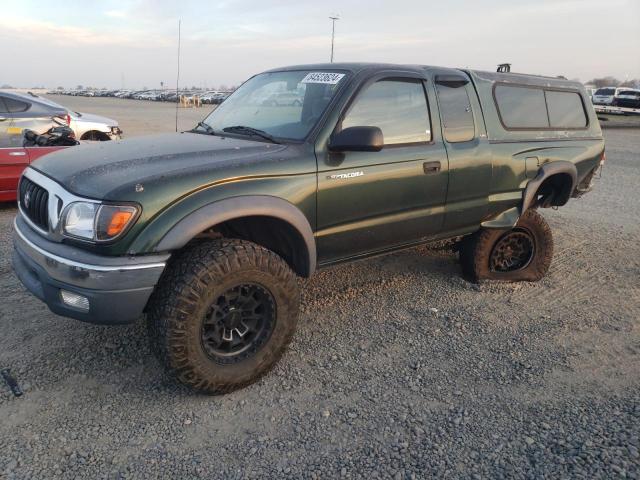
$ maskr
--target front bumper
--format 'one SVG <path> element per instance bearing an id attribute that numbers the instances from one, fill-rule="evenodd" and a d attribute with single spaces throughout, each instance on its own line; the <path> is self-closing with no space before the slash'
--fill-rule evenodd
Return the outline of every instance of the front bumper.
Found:
<path id="1" fill-rule="evenodd" d="M 114 257 L 99 256 L 71 246 L 52 242 L 43 238 L 30 227 L 18 215 L 14 224 L 14 247 L 12 261 L 14 270 L 25 287 L 38 298 L 46 303 L 54 313 L 87 322 L 101 324 L 120 324 L 131 323 L 140 317 L 155 286 L 166 265 L 169 255 Z M 85 297 L 88 301 L 88 309 L 82 309 L 66 304 L 62 298 L 61 290 Z"/>

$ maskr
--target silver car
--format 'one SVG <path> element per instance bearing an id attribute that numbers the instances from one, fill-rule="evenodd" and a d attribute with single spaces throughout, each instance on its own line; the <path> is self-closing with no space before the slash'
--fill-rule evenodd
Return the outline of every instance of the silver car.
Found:
<path id="1" fill-rule="evenodd" d="M 90 140 L 97 141 L 116 140 L 122 138 L 122 130 L 120 129 L 117 121 L 109 118 L 87 113 L 69 111 L 70 119 L 70 127 L 74 130 L 77 140 Z"/>
<path id="2" fill-rule="evenodd" d="M 66 109 L 33 94 L 21 94 L 10 92 L 0 92 L 0 147 L 9 148 L 23 146 L 23 130 L 28 129 L 32 130 L 39 134 L 43 134 L 53 127 L 69 124 L 70 118 Z"/>
<path id="3" fill-rule="evenodd" d="M 75 133 L 76 139 L 80 140 L 101 141 L 116 140 L 122 138 L 122 132 L 117 121 L 109 118 L 88 113 L 84 113 L 70 110 L 62 106 L 51 100 L 40 97 L 37 97 L 42 101 L 52 106 L 64 109 L 67 113 L 69 117 L 69 126 Z"/>

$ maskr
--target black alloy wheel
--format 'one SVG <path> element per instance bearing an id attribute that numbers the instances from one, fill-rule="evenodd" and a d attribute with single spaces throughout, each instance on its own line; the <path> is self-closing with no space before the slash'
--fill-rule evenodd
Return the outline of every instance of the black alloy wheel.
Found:
<path id="1" fill-rule="evenodd" d="M 496 272 L 510 272 L 519 270 L 527 267 L 533 258 L 535 253 L 535 242 L 533 236 L 525 229 L 517 228 L 508 232 L 500 238 L 493 248 L 490 257 L 490 270 Z"/>
<path id="2" fill-rule="evenodd" d="M 275 302 L 273 296 L 267 289 L 260 285 L 252 283 L 247 283 L 230 288 L 215 299 L 205 315 L 202 326 L 202 344 L 205 351 L 210 358 L 218 363 L 226 364 L 239 362 L 253 355 L 268 341 L 275 326 L 277 317 Z"/>

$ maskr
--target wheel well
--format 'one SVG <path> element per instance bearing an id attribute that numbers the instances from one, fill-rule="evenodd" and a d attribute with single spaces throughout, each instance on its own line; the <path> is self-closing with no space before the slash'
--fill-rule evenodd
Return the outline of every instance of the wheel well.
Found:
<path id="1" fill-rule="evenodd" d="M 561 206 L 567 203 L 571 196 L 573 184 L 573 179 L 569 173 L 557 173 L 546 178 L 539 187 L 535 195 L 535 199 L 532 206 L 544 208 L 554 206 Z"/>
<path id="2" fill-rule="evenodd" d="M 80 139 L 81 140 L 87 140 L 94 139 L 100 141 L 106 141 L 110 140 L 110 138 L 106 133 L 95 130 L 92 130 L 85 132 Z"/>
<path id="3" fill-rule="evenodd" d="M 310 276 L 309 265 L 309 253 L 303 237 L 296 228 L 287 222 L 278 218 L 265 216 L 250 216 L 228 220 L 216 225 L 196 236 L 195 240 L 202 238 L 221 237 L 248 240 L 276 253 L 285 260 L 295 273 L 301 276 L 306 277 Z"/>

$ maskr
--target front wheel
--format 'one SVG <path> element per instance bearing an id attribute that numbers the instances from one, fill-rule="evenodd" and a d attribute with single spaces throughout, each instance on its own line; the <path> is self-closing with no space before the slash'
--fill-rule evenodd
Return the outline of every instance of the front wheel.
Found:
<path id="1" fill-rule="evenodd" d="M 180 382 L 198 391 L 217 394 L 226 393 L 254 382 L 273 367 L 283 354 L 296 329 L 299 309 L 299 294 L 295 275 L 283 259 L 271 251 L 250 242 L 230 239 L 219 239 L 200 243 L 173 258 L 152 296 L 148 313 L 148 326 L 153 349 L 161 361 Z"/>
<path id="2" fill-rule="evenodd" d="M 520 218 L 514 228 L 509 230 L 483 229 L 463 240 L 460 257 L 464 275 L 474 281 L 484 279 L 508 281 L 538 281 L 545 276 L 550 266 L 553 255 L 553 239 L 550 227 L 541 215 L 535 209 L 529 209 Z"/>

